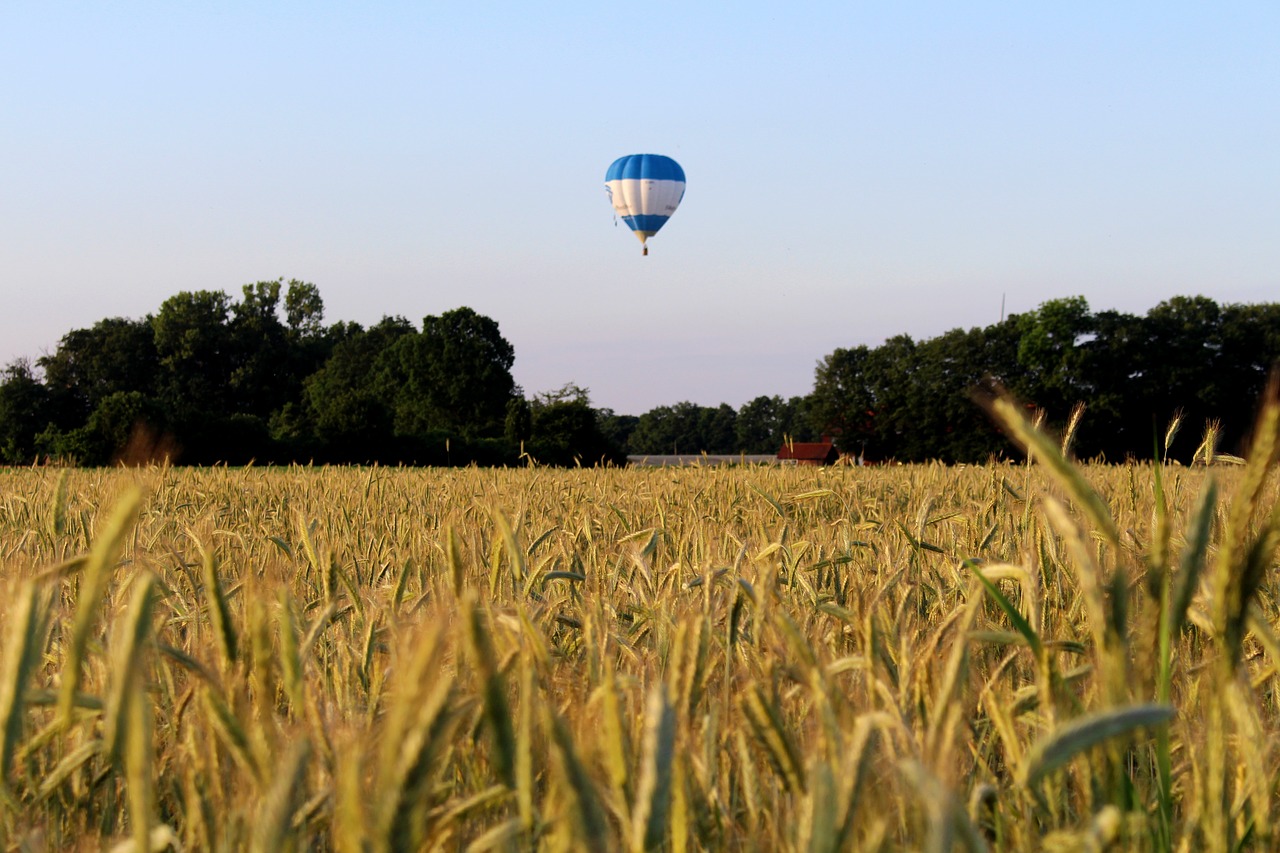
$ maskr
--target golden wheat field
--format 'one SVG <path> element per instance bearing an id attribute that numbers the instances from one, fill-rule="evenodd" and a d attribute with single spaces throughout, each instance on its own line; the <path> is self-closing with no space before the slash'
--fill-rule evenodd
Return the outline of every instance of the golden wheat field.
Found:
<path id="1" fill-rule="evenodd" d="M 1037 463 L 972 467 L 419 470 L 379 468 L 0 470 L 3 654 L 0 688 L 0 838 L 6 850 L 1104 850 L 1271 849 L 1276 843 L 1278 623 L 1274 553 L 1280 528 L 1265 436 L 1248 467 L 1072 466 L 1049 441 L 1023 425 Z"/>

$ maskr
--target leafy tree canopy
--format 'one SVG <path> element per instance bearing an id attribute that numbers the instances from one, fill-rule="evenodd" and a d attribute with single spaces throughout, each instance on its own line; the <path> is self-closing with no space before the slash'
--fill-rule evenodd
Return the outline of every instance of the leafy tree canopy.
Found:
<path id="1" fill-rule="evenodd" d="M 1008 443 L 970 398 L 975 386 L 999 382 L 1060 427 L 1079 402 L 1087 407 L 1073 446 L 1081 457 L 1148 457 L 1176 411 L 1186 425 L 1170 449 L 1174 457 L 1190 458 L 1205 422 L 1219 423 L 1220 451 L 1239 450 L 1267 375 L 1280 357 L 1280 304 L 1221 305 L 1203 296 L 1173 296 L 1141 316 L 1092 310 L 1082 296 L 1057 299 L 984 328 L 956 329 L 926 340 L 896 334 L 879 345 L 839 348 L 818 360 L 812 393 L 801 397 L 759 396 L 737 409 L 683 401 L 634 415 L 592 408 L 588 390 L 571 383 L 526 399 L 510 373 L 516 354 L 494 320 L 465 307 L 425 317 L 419 329 L 403 317 L 386 317 L 368 329 L 351 322 L 324 323 L 324 303 L 315 284 L 281 278 L 244 285 L 237 300 L 221 291 L 181 291 L 143 319 L 109 318 L 63 335 L 54 353 L 0 369 L 0 462 L 23 464 L 44 455 L 97 464 L 165 458 L 188 463 L 309 461 L 453 464 L 594 464 L 631 455 L 773 453 L 786 441 L 833 436 L 843 452 L 874 459 L 976 461 L 1009 451 Z"/>

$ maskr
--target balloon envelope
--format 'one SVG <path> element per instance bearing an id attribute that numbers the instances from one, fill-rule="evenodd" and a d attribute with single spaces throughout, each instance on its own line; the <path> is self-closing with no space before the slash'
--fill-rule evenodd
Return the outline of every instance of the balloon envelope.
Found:
<path id="1" fill-rule="evenodd" d="M 654 154 L 635 154 L 618 158 L 608 169 L 606 175 L 606 188 L 615 211 L 643 243 L 660 230 L 679 205 L 685 191 L 685 176 L 681 167 L 670 157 Z"/>

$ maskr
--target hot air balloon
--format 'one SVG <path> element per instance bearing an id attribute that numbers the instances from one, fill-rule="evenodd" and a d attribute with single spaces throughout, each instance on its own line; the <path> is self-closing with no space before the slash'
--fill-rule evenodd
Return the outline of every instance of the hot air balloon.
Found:
<path id="1" fill-rule="evenodd" d="M 655 154 L 635 154 L 622 157 L 613 162 L 606 174 L 606 190 L 616 213 L 636 235 L 644 246 L 643 254 L 648 255 L 646 240 L 660 230 L 679 205 L 685 191 L 685 176 L 681 167 L 672 158 Z"/>

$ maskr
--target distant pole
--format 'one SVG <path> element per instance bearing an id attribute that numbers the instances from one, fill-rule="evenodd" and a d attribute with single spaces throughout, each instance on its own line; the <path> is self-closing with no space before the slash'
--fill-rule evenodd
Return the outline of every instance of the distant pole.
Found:
<path id="1" fill-rule="evenodd" d="M 1002 324 L 1004 320 L 1005 316 L 1005 300 L 1006 294 L 1002 292 L 1001 308 L 1000 313 L 1000 323 Z"/>

